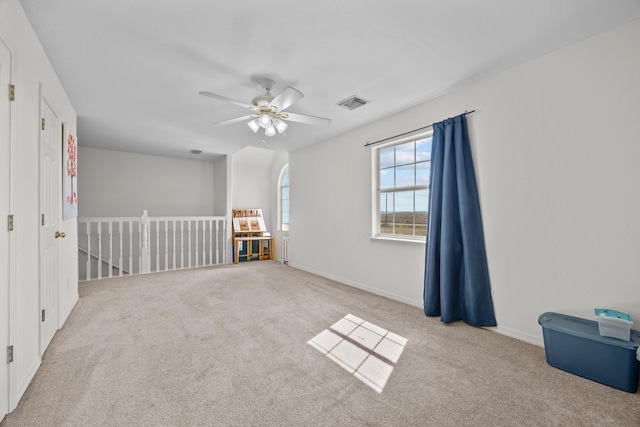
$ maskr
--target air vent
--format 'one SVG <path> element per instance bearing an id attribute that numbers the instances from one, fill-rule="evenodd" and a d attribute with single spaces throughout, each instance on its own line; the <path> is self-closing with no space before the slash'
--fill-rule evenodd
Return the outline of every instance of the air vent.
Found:
<path id="1" fill-rule="evenodd" d="M 202 153 L 202 152 L 203 151 L 194 149 L 190 151 L 191 154 L 198 155 Z"/>
<path id="2" fill-rule="evenodd" d="M 360 97 L 354 95 L 338 103 L 339 106 L 349 110 L 353 110 L 362 106 L 370 102 L 370 101 L 364 99 Z"/>

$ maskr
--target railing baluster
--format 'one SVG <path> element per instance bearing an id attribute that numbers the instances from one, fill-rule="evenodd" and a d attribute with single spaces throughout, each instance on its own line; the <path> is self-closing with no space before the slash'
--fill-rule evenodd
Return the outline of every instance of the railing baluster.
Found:
<path id="1" fill-rule="evenodd" d="M 164 222 L 165 232 L 165 260 L 164 271 L 169 271 L 168 256 L 169 243 L 168 238 L 168 227 L 169 221 L 165 220 Z"/>
<path id="2" fill-rule="evenodd" d="M 199 256 L 199 252 L 198 239 L 199 241 L 198 231 L 199 221 L 195 219 L 195 258 L 195 267 L 198 267 Z"/>
<path id="3" fill-rule="evenodd" d="M 207 265 L 206 260 L 206 221 L 202 219 L 202 264 L 203 266 Z"/>
<path id="4" fill-rule="evenodd" d="M 209 226 L 209 265 L 210 265 L 214 264 L 213 255 L 213 225 L 214 221 L 212 220 L 208 220 Z"/>
<path id="5" fill-rule="evenodd" d="M 223 233 L 222 243 L 223 253 L 223 257 L 222 262 L 225 263 L 227 259 L 226 253 L 227 249 L 226 238 L 226 231 L 227 223 L 226 218 L 223 223 L 223 229 L 222 233 Z"/>
<path id="6" fill-rule="evenodd" d="M 112 224 L 113 224 L 110 220 L 108 223 L 109 246 L 109 258 L 108 262 L 109 268 L 109 272 L 108 277 L 110 278 L 112 277 L 113 263 L 113 245 Z"/>
<path id="7" fill-rule="evenodd" d="M 82 265 L 86 265 L 86 272 L 80 276 L 85 280 L 101 279 L 127 275 L 143 274 L 151 271 L 150 266 L 152 245 L 155 245 L 155 272 L 197 267 L 219 264 L 226 262 L 226 217 L 158 217 L 150 219 L 144 210 L 142 217 L 92 217 L 78 218 L 78 242 L 86 242 L 86 261 Z M 135 269 L 136 248 L 138 252 L 139 269 Z M 96 236 L 92 236 L 94 222 L 96 226 Z M 85 252 L 83 245 L 79 245 L 79 252 Z M 134 246 L 136 232 L 138 233 L 137 246 Z M 98 271 L 93 271 L 94 260 Z M 114 275 L 114 268 L 118 268 L 118 273 Z M 108 266 L 109 274 L 103 271 Z M 103 241 L 103 235 L 109 242 Z M 128 240 L 125 233 L 129 233 Z"/>
<path id="8" fill-rule="evenodd" d="M 206 264 L 206 221 L 202 220 L 202 243 L 201 247 L 202 255 L 202 264 L 200 265 L 205 266 Z"/>
<path id="9" fill-rule="evenodd" d="M 139 228 L 141 229 L 142 242 L 141 251 L 141 260 L 140 273 L 142 274 L 151 273 L 151 242 L 152 238 L 151 229 L 151 222 L 148 216 L 148 212 L 144 209 L 142 215 L 139 220 L 140 222 Z"/>
<path id="10" fill-rule="evenodd" d="M 138 231 L 139 239 L 138 237 L 139 243 L 139 247 L 138 245 L 139 251 L 139 257 L 138 274 L 142 274 L 142 265 L 143 261 L 142 260 L 143 256 L 142 252 L 143 244 L 142 246 L 143 229 L 142 231 L 143 224 L 140 222 L 138 222 Z"/>
<path id="11" fill-rule="evenodd" d="M 119 276 L 122 276 L 123 264 L 123 259 L 122 255 L 123 251 L 123 222 L 119 220 L 118 224 L 119 238 L 119 257 L 118 264 Z"/>
<path id="12" fill-rule="evenodd" d="M 159 270 L 160 264 L 160 235 L 159 231 L 160 227 L 160 221 L 150 221 L 150 225 L 154 222 L 155 222 L 156 226 L 156 267 L 155 271 L 161 271 Z"/>
<path id="13" fill-rule="evenodd" d="M 215 252 L 216 256 L 215 260 L 215 264 L 218 264 L 219 262 L 219 235 L 220 237 L 219 230 L 219 220 L 217 220 L 215 221 L 216 227 L 216 231 L 215 248 Z"/>
<path id="14" fill-rule="evenodd" d="M 86 273 L 86 280 L 90 280 L 91 278 L 91 232 L 90 234 L 91 228 L 91 222 L 87 222 L 86 224 L 87 226 L 86 230 L 87 236 L 87 252 Z"/>
<path id="15" fill-rule="evenodd" d="M 181 269 L 184 268 L 184 220 L 182 220 L 181 223 L 181 228 L 180 232 L 181 240 L 181 250 L 180 263 L 180 267 Z"/>
<path id="16" fill-rule="evenodd" d="M 188 267 L 191 268 L 191 258 L 192 254 L 191 249 L 191 220 L 189 220 L 188 223 Z"/>
<path id="17" fill-rule="evenodd" d="M 172 258 L 173 258 L 172 263 L 172 269 L 176 271 L 176 227 L 177 221 L 175 220 L 173 221 L 172 236 L 172 241 L 173 245 Z"/>
<path id="18" fill-rule="evenodd" d="M 133 240 L 133 223 L 132 221 L 128 221 L 129 241 L 129 257 L 128 274 L 135 274 L 133 266 L 133 244 L 132 246 Z"/>
<path id="19" fill-rule="evenodd" d="M 97 229 L 98 235 L 98 259 L 97 263 L 98 271 L 98 279 L 102 279 L 102 236 L 101 232 L 102 226 L 102 222 L 98 222 L 97 225 L 98 225 Z"/>
<path id="20" fill-rule="evenodd" d="M 204 238 L 204 227 L 205 229 L 204 221 L 202 221 L 202 231 L 200 235 L 201 237 L 201 243 L 200 247 L 196 256 L 198 257 L 205 252 L 205 248 L 204 243 L 205 245 Z M 201 257 L 200 259 L 201 263 L 200 265 L 204 265 L 204 261 Z M 200 224 L 201 220 L 196 220 L 196 224 L 199 224 Z M 198 230 L 198 226 L 196 225 L 196 233 Z M 198 247 L 198 243 L 196 241 L 196 247 Z M 196 266 L 197 268 L 198 264 L 196 261 Z"/>

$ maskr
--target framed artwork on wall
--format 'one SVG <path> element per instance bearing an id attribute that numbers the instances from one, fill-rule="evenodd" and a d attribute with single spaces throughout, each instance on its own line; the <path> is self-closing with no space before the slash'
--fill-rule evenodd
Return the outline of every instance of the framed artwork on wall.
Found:
<path id="1" fill-rule="evenodd" d="M 62 166 L 63 173 L 63 220 L 77 218 L 78 214 L 77 179 L 77 141 L 71 130 L 71 127 L 63 122 L 63 146 L 63 168 Z"/>

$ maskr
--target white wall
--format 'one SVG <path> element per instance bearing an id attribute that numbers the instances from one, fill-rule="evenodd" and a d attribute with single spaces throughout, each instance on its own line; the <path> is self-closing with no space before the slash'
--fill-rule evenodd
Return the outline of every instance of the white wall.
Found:
<path id="1" fill-rule="evenodd" d="M 267 225 L 271 224 L 271 204 L 276 202 L 271 200 L 270 183 L 268 178 L 271 165 L 275 155 L 275 151 L 253 147 L 247 147 L 232 155 L 232 209 L 262 209 L 264 220 Z"/>
<path id="2" fill-rule="evenodd" d="M 232 235 L 231 206 L 232 180 L 231 173 L 232 171 L 231 156 L 225 156 L 214 163 L 214 215 L 219 216 L 227 216 L 226 246 L 227 251 L 226 262 L 229 263 L 233 262 L 233 257 L 232 253 L 233 248 Z"/>
<path id="3" fill-rule="evenodd" d="M 328 141 L 291 153 L 291 264 L 421 307 L 425 244 L 395 243 L 370 240 L 371 182 L 371 153 L 362 144 L 413 129 L 474 109 L 478 111 L 468 117 L 482 209 L 489 266 L 499 332 L 538 343 L 542 342 L 537 316 L 550 310 L 592 318 L 594 306 L 626 310 L 640 322 L 640 203 L 639 192 L 640 77 L 640 20 L 629 24 L 503 72 Z"/>
<path id="4" fill-rule="evenodd" d="M 228 164 L 229 160 L 228 156 L 224 156 L 223 158 L 214 163 L 214 178 L 213 180 L 214 188 L 213 192 L 214 196 L 214 200 L 213 215 L 220 216 L 228 215 L 228 202 L 227 204 L 229 183 L 228 172 Z"/>
<path id="5" fill-rule="evenodd" d="M 39 277 L 38 263 L 40 222 L 39 205 L 39 148 L 40 86 L 54 106 L 61 122 L 67 123 L 72 132 L 76 133 L 76 114 L 25 15 L 17 0 L 0 0 L 0 35 L 12 51 L 13 83 L 17 86 L 12 120 L 16 127 L 13 133 L 11 163 L 11 210 L 15 218 L 15 230 L 11 235 L 12 303 L 12 318 L 10 338 L 14 348 L 15 359 L 11 367 L 11 409 L 15 408 L 17 401 L 23 394 L 41 362 L 39 351 Z M 60 271 L 59 308 L 61 326 L 78 298 L 77 281 L 77 220 L 60 222 L 60 230 L 66 233 L 67 237 L 59 240 Z"/>
<path id="6" fill-rule="evenodd" d="M 214 163 L 98 149 L 80 146 L 78 150 L 78 174 L 79 216 L 139 216 L 145 208 L 150 216 L 211 216 L 214 211 Z M 82 134 L 78 143 L 82 146 Z"/>

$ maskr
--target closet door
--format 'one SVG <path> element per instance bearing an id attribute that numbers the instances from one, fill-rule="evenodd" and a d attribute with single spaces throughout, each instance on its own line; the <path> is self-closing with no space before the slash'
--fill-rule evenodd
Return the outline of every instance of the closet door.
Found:
<path id="1" fill-rule="evenodd" d="M 0 354 L 4 356 L 5 350 L 10 344 L 9 340 L 10 306 L 10 271 L 9 267 L 10 263 L 9 236 L 11 232 L 9 223 L 10 207 L 10 161 L 11 157 L 10 142 L 11 129 L 9 89 L 10 81 L 10 64 L 11 54 L 9 49 L 0 38 L 0 350 Z M 0 360 L 0 420 L 8 413 L 9 405 L 9 373 L 10 365 L 4 360 Z"/>
<path id="2" fill-rule="evenodd" d="M 59 263 L 58 254 L 59 250 L 58 239 L 65 237 L 59 230 L 62 191 L 61 186 L 61 129 L 60 122 L 55 112 L 43 97 L 41 101 L 40 171 L 40 204 L 41 208 L 40 259 L 40 318 L 41 322 L 40 335 L 40 354 L 43 354 L 58 329 L 58 303 Z"/>

